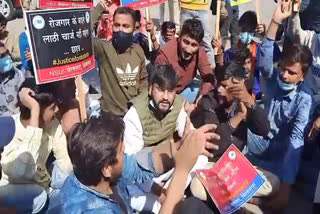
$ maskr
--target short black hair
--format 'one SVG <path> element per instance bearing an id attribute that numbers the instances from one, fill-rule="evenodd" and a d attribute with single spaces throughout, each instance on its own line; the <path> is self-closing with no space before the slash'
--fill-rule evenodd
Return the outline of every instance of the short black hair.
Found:
<path id="1" fill-rule="evenodd" d="M 258 23 L 257 22 L 257 16 L 255 12 L 253 11 L 247 11 L 241 16 L 239 20 L 239 24 L 240 28 L 243 27 L 245 27 L 246 31 L 253 32 L 254 32 L 257 27 Z"/>
<path id="2" fill-rule="evenodd" d="M 172 66 L 168 64 L 168 65 L 156 65 L 151 73 L 149 80 L 149 85 L 155 84 L 155 83 L 159 85 L 162 89 L 173 90 L 175 89 L 178 81 L 178 78 Z"/>
<path id="3" fill-rule="evenodd" d="M 52 104 L 54 104 L 58 105 L 61 101 L 55 96 L 56 92 L 56 89 L 54 83 L 52 83 L 37 85 L 34 78 L 26 78 L 24 82 L 20 86 L 19 90 L 20 92 L 22 88 L 28 88 L 32 90 L 35 93 L 33 97 L 39 104 L 40 106 L 40 110 Z M 29 119 L 31 115 L 30 109 L 23 105 L 20 99 L 19 94 L 18 96 L 18 100 L 17 105 L 20 109 L 21 114 L 20 114 L 22 119 Z"/>
<path id="4" fill-rule="evenodd" d="M 139 22 L 140 24 L 141 20 L 141 14 L 140 10 L 136 10 L 134 11 L 135 15 L 135 22 Z"/>
<path id="5" fill-rule="evenodd" d="M 176 24 L 175 23 L 170 21 L 166 21 L 165 23 L 164 21 L 161 27 L 161 32 L 162 34 L 166 33 L 168 29 L 174 29 L 176 28 Z"/>
<path id="6" fill-rule="evenodd" d="M 235 48 L 233 51 L 234 58 L 235 62 L 241 65 L 244 65 L 246 60 L 252 57 L 251 56 L 250 50 L 246 47 L 241 47 L 243 48 Z"/>
<path id="7" fill-rule="evenodd" d="M 111 113 L 104 113 L 103 116 L 90 118 L 87 122 L 75 124 L 68 137 L 68 145 L 67 147 L 69 156 L 73 165 L 73 170 L 76 177 L 81 183 L 87 186 L 96 185 L 99 183 L 103 175 L 102 170 L 105 165 L 113 165 L 117 163 L 117 149 L 119 145 L 123 140 L 124 129 L 125 127 L 123 120 L 119 117 Z"/>
<path id="8" fill-rule="evenodd" d="M 220 82 L 228 79 L 232 77 L 240 79 L 245 79 L 246 75 L 246 73 L 245 68 L 237 63 L 233 62 L 226 63 L 223 65 L 221 65 L 217 64 L 215 74 L 218 82 Z"/>
<path id="9" fill-rule="evenodd" d="M 113 16 L 113 20 L 114 20 L 116 15 L 118 14 L 122 14 L 129 15 L 131 16 L 133 20 L 133 24 L 134 24 L 136 20 L 135 12 L 136 11 L 129 7 L 118 7 L 115 11 Z"/>
<path id="10" fill-rule="evenodd" d="M 180 38 L 185 35 L 187 35 L 191 37 L 193 39 L 200 43 L 202 40 L 204 36 L 204 31 L 203 27 L 201 23 L 198 19 L 192 18 L 194 19 L 189 19 L 184 22 L 181 30 L 180 37 Z"/>
<path id="11" fill-rule="evenodd" d="M 290 66 L 296 63 L 300 63 L 301 65 L 304 76 L 307 74 L 309 68 L 312 64 L 313 56 L 312 58 L 312 53 L 308 47 L 297 43 L 286 43 L 288 44 L 284 45 L 283 50 L 280 56 L 280 65 Z"/>
<path id="12" fill-rule="evenodd" d="M 8 21 L 2 13 L 0 13 L 0 24 L 2 25 L 6 25 Z"/>

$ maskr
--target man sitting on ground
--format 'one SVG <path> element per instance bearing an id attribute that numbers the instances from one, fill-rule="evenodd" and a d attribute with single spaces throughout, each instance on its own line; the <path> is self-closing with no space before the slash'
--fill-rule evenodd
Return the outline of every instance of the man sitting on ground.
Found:
<path id="1" fill-rule="evenodd" d="M 236 46 L 225 51 L 225 53 L 221 52 L 224 56 L 224 62 L 230 62 L 236 60 L 239 53 L 238 49 L 242 50 L 248 48 L 250 52 L 250 60 L 251 64 L 249 72 L 250 85 L 249 85 L 248 89 L 251 89 L 253 97 L 255 95 L 257 99 L 261 99 L 261 95 L 260 80 L 260 74 L 257 68 L 257 62 L 259 61 L 260 51 L 260 44 L 256 42 L 254 38 L 257 32 L 263 39 L 265 32 L 265 25 L 257 23 L 257 14 L 253 11 L 247 11 L 240 17 L 239 22 L 240 32 L 239 39 Z M 280 50 L 277 44 L 275 42 L 274 47 L 274 63 L 279 61 Z M 220 46 L 213 39 L 214 47 Z"/>
<path id="2" fill-rule="evenodd" d="M 131 106 L 124 118 L 124 121 L 126 125 L 124 136 L 125 152 L 129 154 L 135 153 L 146 147 L 154 146 L 165 142 L 175 138 L 181 138 L 185 132 L 185 128 L 188 118 L 187 114 L 184 107 L 185 101 L 180 95 L 176 95 L 176 91 L 175 91 L 178 80 L 176 73 L 170 65 L 158 65 L 151 74 L 149 82 L 149 89 L 131 101 Z M 139 211 L 152 211 L 157 214 L 161 206 L 158 201 L 161 191 L 153 191 L 157 186 L 156 182 L 148 182 L 141 186 L 129 186 L 128 189 L 132 197 L 131 206 Z M 144 197 L 149 197 L 148 203 L 144 205 Z M 151 195 L 149 192 L 155 193 Z M 206 160 L 204 164 L 208 161 Z"/>
<path id="3" fill-rule="evenodd" d="M 198 95 L 198 88 L 200 87 L 200 94 L 205 94 L 213 88 L 214 78 L 213 71 L 208 60 L 208 57 L 205 51 L 200 45 L 204 35 L 204 31 L 200 21 L 196 19 L 189 19 L 184 22 L 179 38 L 173 39 L 159 49 L 158 54 L 155 61 L 155 65 L 164 64 L 170 64 L 176 72 L 178 76 L 179 80 L 177 85 L 176 92 L 185 98 L 188 102 L 193 103 Z M 202 84 L 201 86 L 193 82 L 198 70 L 199 70 L 202 80 Z"/>
<path id="4" fill-rule="evenodd" d="M 152 73 L 149 82 L 149 90 L 142 93 L 131 101 L 131 106 L 124 118 L 124 120 L 126 127 L 124 134 L 125 152 L 131 154 L 140 151 L 142 148 L 156 145 L 167 140 L 173 139 L 176 130 L 182 138 L 187 118 L 188 116 L 184 108 L 184 101 L 182 97 L 176 94 L 175 90 L 178 79 L 174 70 L 170 65 L 158 65 Z"/>
<path id="5" fill-rule="evenodd" d="M 221 136 L 220 140 L 215 142 L 219 146 L 219 150 L 213 151 L 214 157 L 211 161 L 215 162 L 227 149 L 233 143 L 241 152 L 247 143 L 247 133 L 253 133 L 257 136 L 264 138 L 268 137 L 270 129 L 269 121 L 262 108 L 256 105 L 254 98 L 249 93 L 245 85 L 246 72 L 244 68 L 236 63 L 226 63 L 225 65 L 216 67 L 216 75 L 218 83 L 216 89 L 203 96 L 198 103 L 197 107 L 191 114 L 191 120 L 195 127 L 201 126 L 204 124 L 217 124 L 216 132 Z M 278 191 L 279 179 L 271 173 L 263 169 L 257 168 L 258 173 L 264 177 L 265 181 L 264 185 L 259 190 L 255 195 L 263 198 L 268 197 Z M 193 195 L 203 200 L 208 200 L 208 196 L 204 188 L 198 178 L 196 176 L 191 183 L 191 191 Z M 253 206 L 250 204 L 246 204 L 245 208 Z M 208 163 L 207 167 L 211 167 L 213 163 Z"/>
<path id="6" fill-rule="evenodd" d="M 304 144 L 304 134 L 313 104 L 311 88 L 303 81 L 312 63 L 312 56 L 311 52 L 307 47 L 297 44 L 285 46 L 281 55 L 279 68 L 273 68 L 273 56 L 274 42 L 278 28 L 283 19 L 287 18 L 292 9 L 292 2 L 288 1 L 283 3 L 276 8 L 266 36 L 261 46 L 260 67 L 259 69 L 264 79 L 266 91 L 264 104 L 265 112 L 271 125 L 271 129 L 267 138 L 263 138 L 254 134 L 249 132 L 248 139 L 248 151 L 247 156 L 252 163 L 277 175 L 280 179 L 281 183 L 279 193 L 263 204 L 263 206 L 278 209 L 283 208 L 288 202 L 291 186 L 295 181 L 300 162 L 301 154 Z"/>
<path id="7" fill-rule="evenodd" d="M 144 150 L 135 155 L 130 155 L 124 154 L 124 147 L 123 138 L 125 125 L 121 118 L 107 112 L 103 117 L 89 119 L 88 123 L 81 123 L 75 126 L 70 136 L 68 144 L 68 152 L 74 167 L 74 173 L 67 178 L 61 191 L 60 198 L 61 208 L 58 213 L 112 213 L 116 214 L 125 213 L 134 213 L 128 204 L 129 201 L 126 189 L 127 184 L 139 183 L 143 182 L 170 169 L 173 165 L 173 153 L 179 158 L 175 160 L 177 166 L 176 173 L 176 179 L 180 176 L 182 182 L 184 177 L 190 169 L 198 155 L 213 147 L 213 145 L 206 139 L 215 139 L 219 137 L 210 131 L 215 125 L 203 127 L 197 130 L 192 130 L 182 141 L 175 143 L 168 143 L 159 145 L 151 149 Z M 162 213 L 172 213 L 172 201 L 167 201 L 165 208 Z M 183 159 L 184 154 L 191 158 L 187 162 Z M 171 187 L 170 196 L 174 196 Z M 177 196 L 183 195 L 180 191 Z"/>
<path id="8" fill-rule="evenodd" d="M 221 140 L 217 142 L 219 149 L 213 153 L 215 157 L 220 157 L 231 144 L 235 144 L 241 152 L 247 142 L 247 129 L 260 136 L 267 137 L 270 127 L 267 117 L 264 114 L 264 110 L 256 104 L 254 98 L 249 93 L 245 85 L 246 72 L 243 67 L 235 63 L 227 63 L 222 66 L 218 65 L 216 68 L 217 88 L 202 97 L 198 103 L 197 107 L 191 114 L 191 120 L 194 126 L 197 128 L 205 124 L 217 124 L 217 133 L 221 136 Z"/>
<path id="9" fill-rule="evenodd" d="M 21 88 L 18 99 L 18 103 L 21 113 L 11 116 L 14 120 L 16 128 L 14 137 L 9 144 L 5 146 L 1 157 L 2 173 L 2 177 L 0 181 L 0 198 L 7 204 L 11 206 L 15 206 L 18 212 L 38 213 L 43 210 L 47 202 L 47 192 L 49 192 L 49 185 L 55 189 L 63 183 L 63 178 L 73 169 L 67 151 L 67 146 L 66 137 L 61 126 L 55 116 L 59 110 L 58 106 L 60 101 L 57 96 L 55 84 L 54 83 L 39 85 L 36 84 L 34 79 L 26 79 Z M 52 151 L 56 160 L 54 166 L 51 179 L 47 168 L 47 159 Z M 56 191 L 50 191 L 49 197 L 53 196 L 58 190 Z"/>
<path id="10" fill-rule="evenodd" d="M 112 40 L 108 41 L 95 38 L 93 40 L 95 52 L 98 58 L 101 83 L 102 99 L 102 103 L 101 107 L 103 112 L 111 112 L 122 117 L 126 113 L 128 101 L 141 93 L 144 88 L 147 88 L 147 73 L 145 63 L 145 56 L 142 48 L 138 45 L 133 43 L 133 35 L 135 23 L 135 15 L 134 10 L 128 7 L 120 7 L 115 10 L 113 21 L 113 35 Z M 108 0 L 102 0 L 96 7 L 92 15 L 92 27 L 97 22 L 102 12 L 108 10 L 109 2 Z"/>

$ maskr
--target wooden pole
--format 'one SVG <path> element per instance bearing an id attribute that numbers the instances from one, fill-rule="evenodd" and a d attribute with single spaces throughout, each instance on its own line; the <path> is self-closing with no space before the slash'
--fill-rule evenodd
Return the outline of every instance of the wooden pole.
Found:
<path id="1" fill-rule="evenodd" d="M 215 37 L 218 41 L 219 38 L 220 30 L 220 22 L 221 6 L 221 0 L 217 0 L 216 18 L 215 31 Z M 218 54 L 218 50 L 216 47 L 214 50 L 215 54 Z"/>
<path id="2" fill-rule="evenodd" d="M 259 24 L 261 24 L 260 13 L 260 0 L 256 0 L 256 8 L 257 22 Z"/>
<path id="3" fill-rule="evenodd" d="M 151 52 L 152 50 L 152 43 L 151 36 L 150 32 L 147 32 L 147 35 L 149 47 L 149 51 Z M 149 7 L 146 7 L 145 10 L 145 14 L 147 22 L 150 20 Z"/>
<path id="4" fill-rule="evenodd" d="M 77 89 L 78 94 L 77 98 L 79 102 L 80 112 L 80 118 L 82 122 L 86 120 L 87 118 L 86 105 L 85 101 L 85 97 L 86 93 L 85 84 L 82 79 L 81 76 L 78 76 L 75 81 Z"/>

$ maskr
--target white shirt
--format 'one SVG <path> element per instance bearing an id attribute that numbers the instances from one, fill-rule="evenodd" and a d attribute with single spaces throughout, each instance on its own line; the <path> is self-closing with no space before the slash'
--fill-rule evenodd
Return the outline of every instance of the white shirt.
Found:
<path id="1" fill-rule="evenodd" d="M 125 127 L 124 137 L 125 153 L 129 154 L 133 154 L 138 152 L 139 151 L 144 147 L 143 132 L 143 131 L 139 116 L 136 110 L 132 105 L 131 107 L 124 117 Z M 179 136 L 182 137 L 183 135 L 188 116 L 184 108 L 185 107 L 182 107 L 176 121 L 176 132 L 177 130 Z"/>
<path id="2" fill-rule="evenodd" d="M 151 190 L 153 182 L 158 183 L 162 182 L 166 182 L 165 188 L 167 188 L 171 180 L 170 179 L 174 170 L 172 169 L 164 174 L 150 181 L 140 184 L 128 185 L 127 187 L 130 197 L 130 203 L 131 207 L 137 210 L 141 211 L 145 209 L 151 211 L 151 210 L 155 213 L 159 212 L 161 206 L 157 199 L 152 200 L 148 194 Z M 124 137 L 125 153 L 129 154 L 133 154 L 138 152 L 144 147 L 143 132 L 142 126 L 137 112 L 135 108 L 132 105 L 131 107 L 124 117 L 125 127 Z M 188 116 L 183 106 L 180 111 L 176 121 L 176 130 L 181 138 L 183 135 Z M 198 158 L 196 163 L 187 178 L 186 187 L 190 184 L 192 177 L 196 174 L 193 172 L 197 169 L 203 168 L 208 162 L 208 158 L 202 155 L 198 157 Z M 146 199 L 147 194 L 149 198 L 147 201 Z M 149 103 L 153 106 L 152 102 Z"/>

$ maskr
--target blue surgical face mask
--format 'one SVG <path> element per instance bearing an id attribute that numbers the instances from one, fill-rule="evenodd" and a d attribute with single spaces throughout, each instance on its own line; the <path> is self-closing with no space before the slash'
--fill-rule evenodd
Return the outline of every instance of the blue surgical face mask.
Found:
<path id="1" fill-rule="evenodd" d="M 5 73 L 10 72 L 8 71 L 12 70 L 13 66 L 13 62 L 10 56 L 6 55 L 8 56 L 6 56 L 2 58 L 0 58 L 0 73 L 4 74 Z"/>
<path id="2" fill-rule="evenodd" d="M 242 44 L 248 44 L 252 41 L 254 37 L 254 33 L 248 32 L 241 32 L 239 36 L 240 40 Z"/>
<path id="3" fill-rule="evenodd" d="M 277 81 L 280 88 L 285 91 L 291 91 L 296 90 L 298 85 L 296 84 L 292 84 L 286 83 L 281 80 L 280 79 L 279 74 L 277 77 Z"/>

